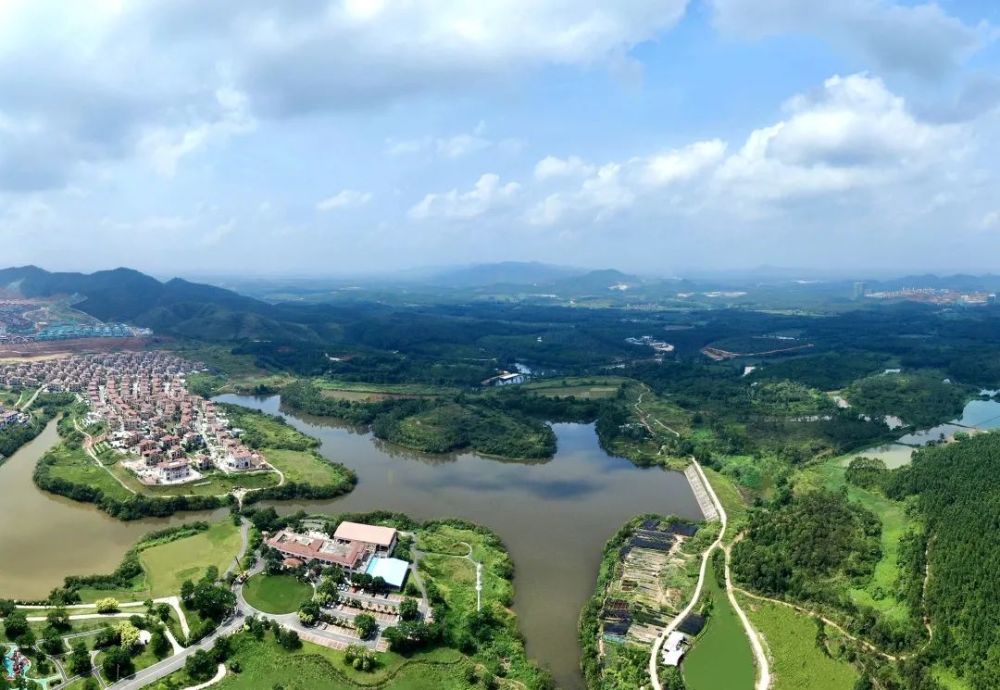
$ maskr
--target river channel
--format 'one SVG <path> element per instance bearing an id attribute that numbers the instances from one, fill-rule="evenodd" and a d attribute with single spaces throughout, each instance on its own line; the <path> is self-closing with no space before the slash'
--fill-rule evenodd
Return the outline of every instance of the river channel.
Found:
<path id="1" fill-rule="evenodd" d="M 530 463 L 510 462 L 470 454 L 424 455 L 382 443 L 368 434 L 321 419 L 292 416 L 279 411 L 279 397 L 222 396 L 221 400 L 285 416 L 292 425 L 322 441 L 322 455 L 353 468 L 360 482 L 352 493 L 331 501 L 287 502 L 274 505 L 280 511 L 334 512 L 384 509 L 406 513 L 417 519 L 457 516 L 490 527 L 503 538 L 515 563 L 515 606 L 530 656 L 551 669 L 560 688 L 581 689 L 577 622 L 580 610 L 592 592 L 603 545 L 626 520 L 639 513 L 660 512 L 700 520 L 700 510 L 682 473 L 638 468 L 624 459 L 612 457 L 600 448 L 592 425 L 554 424 L 559 449 L 551 461 Z M 58 439 L 52 425 L 41 436 L 9 459 L 0 469 L 0 523 L 6 527 L 0 542 L 0 596 L 42 597 L 69 573 L 111 572 L 125 551 L 147 531 L 200 516 L 121 523 L 88 506 L 45 494 L 36 488 L 30 479 L 35 462 Z"/>

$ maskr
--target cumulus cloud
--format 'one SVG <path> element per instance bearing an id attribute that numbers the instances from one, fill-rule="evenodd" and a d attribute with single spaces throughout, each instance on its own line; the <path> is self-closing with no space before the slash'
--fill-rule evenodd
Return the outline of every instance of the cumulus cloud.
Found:
<path id="1" fill-rule="evenodd" d="M 196 0 L 159 0 L 135 5 L 130 14 L 136 24 L 153 27 L 158 34 L 209 45 L 213 51 L 225 50 L 239 79 L 260 106 L 273 114 L 292 114 L 331 108 L 357 108 L 417 93 L 436 93 L 474 87 L 482 81 L 549 64 L 586 66 L 619 58 L 634 47 L 675 24 L 684 14 L 688 0 L 633 0 L 610 4 L 596 0 L 565 2 L 561 0 L 414 0 L 404 3 L 357 1 L 271 4 L 262 0 L 218 0 L 209 8 Z"/>
<path id="2" fill-rule="evenodd" d="M 499 176 L 492 173 L 482 174 L 471 190 L 464 192 L 454 189 L 444 193 L 429 193 L 419 202 L 410 208 L 408 215 L 415 220 L 424 220 L 434 218 L 465 220 L 476 218 L 490 211 L 506 206 L 517 195 L 521 188 L 518 183 L 512 182 L 502 184 Z"/>
<path id="3" fill-rule="evenodd" d="M 534 172 L 535 179 L 544 180 L 553 178 L 583 176 L 587 176 L 595 172 L 595 167 L 585 162 L 578 156 L 571 156 L 564 159 L 552 156 L 546 156 L 535 165 Z"/>
<path id="4" fill-rule="evenodd" d="M 535 176 L 539 183 L 580 179 L 574 186 L 547 193 L 527 211 L 528 222 L 538 225 L 552 225 L 568 219 L 589 218 L 597 222 L 642 202 L 663 212 L 714 212 L 720 215 L 735 204 L 741 213 L 760 213 L 770 204 L 786 204 L 802 198 L 833 195 L 864 188 L 879 189 L 896 182 L 917 177 L 936 166 L 942 171 L 956 151 L 955 144 L 961 129 L 953 125 L 934 124 L 917 119 L 902 98 L 892 93 L 880 79 L 864 74 L 830 77 L 817 92 L 795 96 L 785 104 L 783 119 L 751 131 L 731 154 L 727 142 L 717 139 L 700 141 L 666 151 L 597 166 L 578 158 L 558 159 L 548 156 L 535 165 Z"/>
<path id="5" fill-rule="evenodd" d="M 882 70 L 904 72 L 928 78 L 942 77 L 963 62 L 988 36 L 987 28 L 970 26 L 946 12 L 936 3 L 905 4 L 886 0 L 778 0 L 710 0 L 716 25 L 725 32 L 750 38 L 789 33 L 816 35 L 835 45 L 860 55 Z"/>
<path id="6" fill-rule="evenodd" d="M 352 112 L 413 96 L 463 93 L 549 65 L 588 66 L 619 61 L 633 48 L 675 24 L 683 14 L 688 0 L 637 0 L 611 5 L 595 0 L 568 3 L 561 0 L 414 0 L 404 3 L 363 0 L 270 3 L 262 0 L 154 0 L 138 3 L 67 3 L 50 0 L 0 2 L 0 189 L 30 191 L 64 186 L 86 166 L 141 156 L 159 174 L 174 175 L 181 161 L 215 142 L 249 132 L 259 119 L 290 117 L 329 109 Z M 491 142 L 475 131 L 430 142 L 442 157 L 458 158 L 487 147 L 512 142 Z"/>
<path id="7" fill-rule="evenodd" d="M 353 207 L 361 206 L 370 202 L 373 196 L 370 192 L 364 192 L 348 189 L 344 189 L 337 193 L 320 201 L 315 205 L 318 211 L 324 212 Z"/>

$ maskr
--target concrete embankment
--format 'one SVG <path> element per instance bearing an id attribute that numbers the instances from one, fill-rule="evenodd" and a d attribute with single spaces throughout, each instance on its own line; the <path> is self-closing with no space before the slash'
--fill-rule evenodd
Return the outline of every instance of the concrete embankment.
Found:
<path id="1" fill-rule="evenodd" d="M 720 518 L 718 512 L 695 466 L 693 464 L 688 466 L 684 473 L 691 487 L 705 520 L 708 521 L 716 521 Z"/>

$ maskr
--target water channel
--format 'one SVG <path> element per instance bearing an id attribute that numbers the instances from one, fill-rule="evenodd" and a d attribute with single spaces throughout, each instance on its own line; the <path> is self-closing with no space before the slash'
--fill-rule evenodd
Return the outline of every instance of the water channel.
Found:
<path id="1" fill-rule="evenodd" d="M 611 457 L 600 448 L 592 425 L 554 424 L 559 449 L 552 461 L 529 463 L 509 462 L 470 454 L 424 455 L 382 443 L 370 435 L 320 419 L 285 415 L 292 425 L 322 441 L 321 453 L 356 470 L 360 482 L 352 494 L 330 501 L 276 504 L 280 511 L 334 512 L 385 509 L 407 513 L 417 519 L 455 516 L 486 525 L 503 537 L 516 567 L 514 604 L 530 656 L 551 669 L 560 688 L 581 689 L 577 627 L 578 614 L 593 588 L 602 547 L 620 525 L 637 513 L 660 512 L 700 520 L 700 510 L 682 473 L 637 468 L 624 459 Z M 171 523 L 167 520 L 120 523 L 87 506 L 44 494 L 30 481 L 34 463 L 56 440 L 54 426 L 0 467 L 0 516 L 6 528 L 0 543 L 0 596 L 42 597 L 68 573 L 109 572 L 142 533 Z M 279 414 L 279 399 L 224 395 L 220 400 Z"/>

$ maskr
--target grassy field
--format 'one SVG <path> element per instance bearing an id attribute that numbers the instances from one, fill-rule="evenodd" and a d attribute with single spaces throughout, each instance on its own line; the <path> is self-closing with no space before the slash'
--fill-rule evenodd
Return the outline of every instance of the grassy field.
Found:
<path id="1" fill-rule="evenodd" d="M 289 690 L 343 690 L 357 688 L 377 688 L 387 690 L 458 690 L 470 687 L 464 676 L 470 661 L 456 650 L 444 649 L 415 654 L 406 658 L 390 653 L 379 653 L 379 667 L 369 673 L 356 671 L 344 662 L 344 652 L 329 649 L 306 642 L 301 649 L 291 653 L 282 650 L 269 635 L 259 641 L 246 634 L 239 634 L 233 638 L 235 648 L 233 657 L 242 668 L 239 674 L 230 673 L 214 687 L 220 690 L 255 690 L 279 687 Z M 174 690 L 196 684 L 182 670 L 153 686 L 153 690 Z"/>
<path id="2" fill-rule="evenodd" d="M 476 570 L 473 562 L 460 557 L 471 553 L 466 544 L 472 547 L 471 557 L 482 564 L 482 599 L 484 607 L 493 601 L 506 607 L 514 595 L 511 582 L 496 575 L 495 571 L 506 566 L 509 560 L 505 552 L 486 544 L 482 535 L 471 530 L 460 529 L 447 525 L 437 525 L 418 533 L 417 548 L 426 553 L 420 564 L 421 574 L 436 583 L 452 606 L 466 612 L 473 612 L 476 608 Z"/>
<path id="3" fill-rule="evenodd" d="M 284 474 L 287 481 L 321 485 L 338 484 L 347 480 L 346 474 L 337 466 L 327 461 L 323 457 L 312 451 L 299 451 L 279 449 L 265 449 L 263 452 L 266 460 Z"/>
<path id="4" fill-rule="evenodd" d="M 255 489 L 276 486 L 281 480 L 276 472 L 243 473 L 230 475 L 220 472 L 211 472 L 198 481 L 182 484 L 163 486 L 151 486 L 143 484 L 132 473 L 119 463 L 108 467 L 112 472 L 134 490 L 150 497 L 163 497 L 187 495 L 207 496 L 227 494 L 237 488 Z"/>
<path id="5" fill-rule="evenodd" d="M 800 479 L 808 486 L 821 486 L 836 490 L 846 486 L 849 497 L 877 515 L 883 524 L 881 538 L 882 556 L 877 564 L 871 581 L 865 588 L 853 588 L 849 590 L 850 596 L 856 603 L 872 607 L 893 620 L 906 620 L 910 614 L 908 607 L 892 595 L 899 570 L 899 550 L 901 537 L 918 526 L 912 518 L 907 516 L 904 504 L 892 501 L 881 495 L 846 483 L 842 464 L 839 458 L 833 458 L 804 472 Z"/>
<path id="6" fill-rule="evenodd" d="M 859 675 L 851 665 L 826 655 L 816 646 L 816 626 L 810 618 L 782 605 L 762 602 L 737 594 L 740 605 L 747 613 L 758 632 L 763 636 L 770 660 L 773 680 L 772 690 L 852 690 Z M 828 634 L 833 639 L 835 631 L 828 629 Z"/>
<path id="7" fill-rule="evenodd" d="M 689 690 L 715 690 L 722 688 L 729 690 L 753 690 L 755 675 L 755 668 L 752 652 L 741 623 L 722 588 L 710 570 L 706 575 L 704 595 L 714 603 L 707 625 L 681 664 L 686 685 Z"/>
<path id="8" fill-rule="evenodd" d="M 210 565 L 215 565 L 222 574 L 239 553 L 241 542 L 239 529 L 228 519 L 213 524 L 208 530 L 195 535 L 142 550 L 140 554 L 140 561 L 146 573 L 150 597 L 160 597 L 178 594 L 184 580 L 197 581 Z"/>
<path id="9" fill-rule="evenodd" d="M 355 382 L 321 378 L 317 378 L 312 381 L 327 397 L 341 397 L 345 399 L 362 400 L 373 400 L 388 396 L 417 397 L 434 397 L 454 394 L 460 392 L 459 388 L 416 383 L 379 383 Z M 350 394 L 369 397 L 350 397 Z"/>
<path id="10" fill-rule="evenodd" d="M 300 605 L 312 597 L 313 591 L 310 586 L 289 575 L 272 575 L 258 574 L 248 580 L 244 587 L 244 595 L 248 603 L 255 608 L 266 613 L 277 614 L 291 613 L 297 611 Z"/>
<path id="11" fill-rule="evenodd" d="M 536 394 L 552 397 L 575 397 L 596 399 L 610 397 L 616 394 L 620 386 L 626 379 L 619 377 L 566 377 L 558 379 L 545 379 L 529 382 L 522 387 Z"/>
<path id="12" fill-rule="evenodd" d="M 98 488 L 107 496 L 120 500 L 128 499 L 132 494 L 104 469 L 96 464 L 80 446 L 66 442 L 57 445 L 45 455 L 55 461 L 50 467 L 50 476 L 73 483 L 86 485 Z"/>
<path id="13" fill-rule="evenodd" d="M 710 468 L 702 467 L 704 472 L 727 514 L 729 521 L 736 523 L 741 521 L 747 516 L 748 508 L 742 495 L 733 481 L 728 477 Z M 730 533 L 735 534 L 736 530 L 731 529 Z"/>

